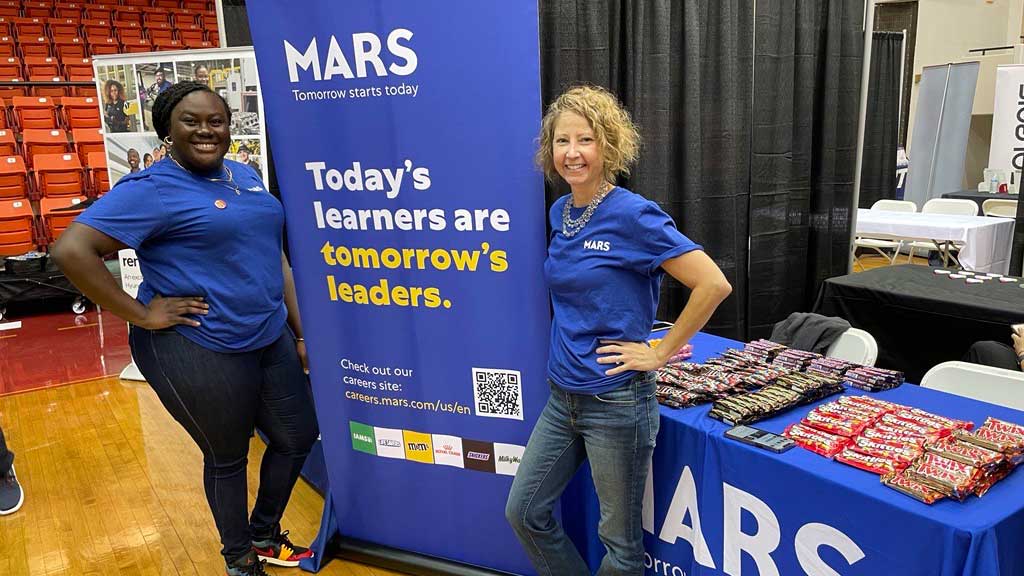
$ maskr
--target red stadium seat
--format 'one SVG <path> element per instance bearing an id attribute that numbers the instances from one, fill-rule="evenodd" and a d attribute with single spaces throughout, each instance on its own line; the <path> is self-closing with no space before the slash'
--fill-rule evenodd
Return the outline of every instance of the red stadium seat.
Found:
<path id="1" fill-rule="evenodd" d="M 4 200 L 29 197 L 30 193 L 28 181 L 27 169 L 21 156 L 13 155 L 8 156 L 0 156 L 0 200 Z"/>
<path id="2" fill-rule="evenodd" d="M 36 243 L 34 222 L 35 218 L 29 201 L 25 198 L 13 200 L 0 200 L 0 255 L 5 256 L 19 255 L 37 249 Z"/>
<path id="3" fill-rule="evenodd" d="M 88 154 L 88 160 L 87 167 L 89 175 L 89 182 L 91 191 L 94 196 L 100 196 L 109 191 L 111 187 L 108 170 L 107 159 L 105 152 L 92 152 Z"/>
<path id="4" fill-rule="evenodd" d="M 19 39 L 25 37 L 37 37 L 47 35 L 46 26 L 46 21 L 47 17 L 18 17 L 9 19 L 13 27 L 16 35 Z"/>
<path id="5" fill-rule="evenodd" d="M 195 41 L 185 40 L 184 43 L 186 48 L 193 49 L 205 49 L 217 47 L 212 42 L 204 41 Z"/>
<path id="6" fill-rule="evenodd" d="M 177 9 L 181 7 L 179 0 L 154 0 L 153 6 L 162 9 Z"/>
<path id="7" fill-rule="evenodd" d="M 102 127 L 101 120 L 100 101 L 96 98 L 88 97 L 66 97 L 61 100 L 66 126 L 72 130 L 83 128 L 88 128 L 99 129 Z"/>
<path id="8" fill-rule="evenodd" d="M 146 27 L 146 34 L 151 41 L 155 44 L 159 42 L 166 42 L 174 40 L 174 31 L 169 24 L 157 24 Z"/>
<path id="9" fill-rule="evenodd" d="M 0 156 L 8 156 L 19 155 L 20 151 L 14 131 L 9 129 L 2 129 L 0 132 Z"/>
<path id="10" fill-rule="evenodd" d="M 11 100 L 17 126 L 22 130 L 31 129 L 53 129 L 59 127 L 56 105 L 51 98 L 41 97 L 16 97 Z"/>
<path id="11" fill-rule="evenodd" d="M 60 130 L 27 129 L 22 132 L 22 139 L 23 155 L 30 167 L 33 157 L 42 154 L 62 154 L 67 152 L 71 152 L 71 146 L 64 131 Z"/>
<path id="12" fill-rule="evenodd" d="M 73 142 L 81 162 L 86 165 L 89 165 L 88 156 L 94 152 L 105 153 L 105 149 L 102 129 L 79 128 L 71 131 Z"/>
<path id="13" fill-rule="evenodd" d="M 84 5 L 75 3 L 67 3 L 65 4 L 57 4 L 54 8 L 54 17 L 60 19 L 71 19 L 80 20 L 82 17 L 84 9 Z"/>
<path id="14" fill-rule="evenodd" d="M 108 19 L 86 19 L 82 21 L 82 29 L 87 39 L 91 39 L 95 37 L 103 38 L 110 37 L 112 29 L 111 21 Z"/>
<path id="15" fill-rule="evenodd" d="M 18 57 L 17 46 L 13 37 L 14 36 L 0 36 L 0 57 L 4 58 L 11 57 Z"/>
<path id="16" fill-rule="evenodd" d="M 156 24 L 165 24 L 169 26 L 171 22 L 171 14 L 164 8 L 158 7 L 156 8 L 143 8 L 142 11 L 143 17 L 142 22 L 146 27 L 150 27 Z"/>
<path id="17" fill-rule="evenodd" d="M 99 39 L 95 41 L 91 38 L 88 39 L 88 47 L 90 55 L 119 54 L 121 51 L 121 47 L 119 42 L 114 38 L 109 38 Z"/>
<path id="18" fill-rule="evenodd" d="M 87 47 L 86 43 L 82 38 L 76 37 L 61 36 L 54 39 L 54 45 L 55 51 L 61 59 L 70 58 L 83 58 L 87 56 Z"/>
<path id="19" fill-rule="evenodd" d="M 77 154 L 66 153 L 64 154 L 38 154 L 33 157 L 33 167 L 37 192 L 43 197 L 72 196 L 79 196 L 87 194 L 84 170 Z"/>
<path id="20" fill-rule="evenodd" d="M 124 41 L 123 44 L 123 52 L 128 53 L 132 53 L 153 52 L 153 44 L 148 40 L 141 38 L 136 40 Z"/>
<path id="21" fill-rule="evenodd" d="M 58 17 L 56 18 L 51 18 L 47 20 L 47 26 L 52 37 L 56 39 L 62 37 L 78 37 L 81 32 L 81 21 L 79 17 L 69 18 L 64 18 Z"/>
<path id="22" fill-rule="evenodd" d="M 26 96 L 28 93 L 29 87 L 25 86 L 8 85 L 6 86 L 0 86 L 0 98 L 7 100 L 15 98 L 13 97 Z M 0 81 L 7 82 L 19 82 L 24 80 L 21 78 L 4 78 L 0 77 Z"/>
<path id="23" fill-rule="evenodd" d="M 24 74 L 21 60 L 13 57 L 7 58 L 0 58 L 0 78 L 7 80 L 15 78 L 23 78 Z"/>
<path id="24" fill-rule="evenodd" d="M 31 56 L 23 58 L 23 64 L 25 72 L 28 77 L 39 76 L 51 78 L 61 75 L 60 64 L 57 58 L 50 57 Z"/>
<path id="25" fill-rule="evenodd" d="M 101 20 L 109 22 L 113 20 L 113 7 L 105 5 L 86 4 L 84 12 L 84 18 L 88 20 Z M 86 23 L 83 20 L 83 25 Z"/>
<path id="26" fill-rule="evenodd" d="M 52 16 L 53 10 L 53 4 L 50 2 L 27 2 L 23 4 L 23 13 L 25 17 L 38 18 L 48 18 Z"/>
<path id="27" fill-rule="evenodd" d="M 0 2 L 0 16 L 8 18 L 21 16 L 21 10 L 20 3 L 16 1 L 8 1 L 10 0 Z"/>
<path id="28" fill-rule="evenodd" d="M 19 36 L 18 43 L 18 47 L 23 57 L 36 56 L 51 56 L 51 44 L 50 39 L 44 36 L 34 37 L 29 37 Z"/>
<path id="29" fill-rule="evenodd" d="M 115 24 L 120 23 L 134 23 L 138 25 L 142 25 L 142 15 L 141 6 L 124 5 L 114 7 L 113 20 Z M 148 7 L 148 2 L 144 5 Z"/>
<path id="30" fill-rule="evenodd" d="M 154 51 L 164 51 L 181 50 L 186 49 L 186 46 L 182 43 L 176 40 L 167 40 L 161 41 L 157 40 L 159 41 L 154 42 Z"/>
<path id="31" fill-rule="evenodd" d="M 91 58 L 62 58 L 61 60 L 64 70 L 65 76 L 71 81 L 90 81 L 94 79 L 93 75 L 94 71 Z"/>
<path id="32" fill-rule="evenodd" d="M 196 11 L 205 11 L 210 8 L 210 4 L 205 0 L 184 0 L 183 4 L 183 8 Z"/>
<path id="33" fill-rule="evenodd" d="M 31 87 L 33 97 L 58 98 L 68 95 L 72 91 L 72 87 L 63 85 L 64 79 L 59 76 L 54 77 L 40 76 L 29 76 L 29 82 L 40 83 Z M 49 81 L 50 84 L 41 84 Z"/>
<path id="34" fill-rule="evenodd" d="M 42 218 L 45 240 L 51 243 L 57 239 L 83 210 L 77 207 L 88 198 L 84 196 L 72 197 L 46 198 L 40 199 L 40 214 Z"/>

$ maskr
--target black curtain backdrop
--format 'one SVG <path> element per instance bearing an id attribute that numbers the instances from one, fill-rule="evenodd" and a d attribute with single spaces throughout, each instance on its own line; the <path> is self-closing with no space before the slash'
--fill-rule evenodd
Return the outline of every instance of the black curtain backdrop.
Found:
<path id="1" fill-rule="evenodd" d="M 753 0 L 540 0 L 540 22 L 542 95 L 545 106 L 572 84 L 588 83 L 607 87 L 622 100 L 639 127 L 644 142 L 640 160 L 629 179 L 618 183 L 659 203 L 687 236 L 699 243 L 718 264 L 734 287 L 734 294 L 720 307 L 705 330 L 719 335 L 741 339 L 745 337 L 747 281 L 753 15 Z M 688 300 L 688 290 L 667 276 L 663 284 L 658 318 L 674 320 Z M 568 189 L 558 186 L 548 188 L 548 205 Z"/>
<path id="2" fill-rule="evenodd" d="M 859 208 L 870 208 L 875 201 L 882 199 L 895 199 L 896 185 L 896 159 L 899 131 L 900 76 L 903 34 L 887 32 L 873 32 L 862 167 L 859 200 Z"/>
<path id="3" fill-rule="evenodd" d="M 756 3 L 753 134 L 751 169 L 748 338 L 768 337 L 773 324 L 795 311 L 810 310 L 822 280 L 846 273 L 848 264 L 863 38 L 864 0 L 775 0 Z"/>

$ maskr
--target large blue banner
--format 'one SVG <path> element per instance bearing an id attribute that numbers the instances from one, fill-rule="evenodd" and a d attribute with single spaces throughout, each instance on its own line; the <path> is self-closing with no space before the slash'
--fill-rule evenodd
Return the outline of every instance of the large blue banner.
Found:
<path id="1" fill-rule="evenodd" d="M 401 549 L 512 572 L 532 572 L 503 515 L 506 496 L 533 423 L 546 400 L 545 367 L 549 321 L 541 268 L 546 250 L 542 178 L 531 162 L 540 116 L 537 13 L 535 2 L 373 0 L 325 1 L 250 3 L 248 7 L 276 170 L 287 215 L 287 225 L 334 508 L 341 534 Z"/>

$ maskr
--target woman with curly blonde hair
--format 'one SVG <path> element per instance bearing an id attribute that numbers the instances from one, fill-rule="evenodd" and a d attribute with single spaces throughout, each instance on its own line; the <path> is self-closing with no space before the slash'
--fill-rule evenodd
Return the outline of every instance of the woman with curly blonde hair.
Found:
<path id="1" fill-rule="evenodd" d="M 598 575 L 641 575 L 645 567 L 640 505 L 659 426 L 659 410 L 655 395 L 655 372 L 701 328 L 732 288 L 719 269 L 700 247 L 682 234 L 657 204 L 613 183 L 618 176 L 626 175 L 639 154 L 639 135 L 628 114 L 613 95 L 602 88 L 583 86 L 570 89 L 551 103 L 543 120 L 536 159 L 549 180 L 564 179 L 572 193 L 557 200 L 550 211 L 551 236 L 544 271 L 551 298 L 553 313 L 547 374 L 551 395 L 532 433 L 510 492 L 505 514 L 539 574 L 563 576 L 590 574 L 589 569 L 554 517 L 552 508 L 584 460 L 589 460 L 600 505 L 598 533 L 607 550 Z M 661 280 L 665 272 L 693 290 L 681 315 L 656 349 L 646 344 L 655 317 Z"/>

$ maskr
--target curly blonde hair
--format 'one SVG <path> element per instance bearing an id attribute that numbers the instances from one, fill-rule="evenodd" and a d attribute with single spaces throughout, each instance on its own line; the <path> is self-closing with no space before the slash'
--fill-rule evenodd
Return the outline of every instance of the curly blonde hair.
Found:
<path id="1" fill-rule="evenodd" d="M 605 179 L 613 183 L 618 175 L 628 175 L 638 156 L 640 144 L 640 136 L 628 113 L 615 96 L 605 89 L 597 86 L 583 85 L 570 88 L 550 104 L 543 119 L 535 160 L 549 181 L 554 182 L 558 175 L 553 158 L 553 144 L 555 124 L 562 112 L 573 112 L 584 118 L 594 131 L 595 138 L 603 153 Z"/>

